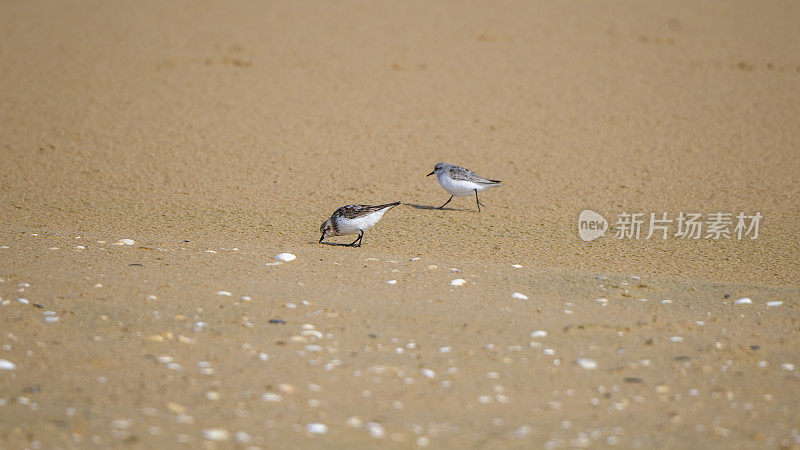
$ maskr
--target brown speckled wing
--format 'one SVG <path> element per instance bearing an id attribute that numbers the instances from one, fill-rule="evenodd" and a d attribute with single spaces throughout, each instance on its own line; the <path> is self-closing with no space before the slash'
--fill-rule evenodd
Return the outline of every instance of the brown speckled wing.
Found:
<path id="1" fill-rule="evenodd" d="M 468 169 L 458 166 L 453 166 L 449 168 L 449 174 L 452 179 L 457 180 L 463 180 L 472 182 L 477 183 L 483 183 L 490 184 L 499 183 L 499 180 L 492 180 L 486 179 L 482 177 L 476 173 Z"/>
<path id="2" fill-rule="evenodd" d="M 394 203 L 379 205 L 348 205 L 341 207 L 334 212 L 334 217 L 341 216 L 349 219 L 353 219 L 361 217 L 386 208 L 395 206 L 400 204 L 400 202 L 394 202 Z"/>

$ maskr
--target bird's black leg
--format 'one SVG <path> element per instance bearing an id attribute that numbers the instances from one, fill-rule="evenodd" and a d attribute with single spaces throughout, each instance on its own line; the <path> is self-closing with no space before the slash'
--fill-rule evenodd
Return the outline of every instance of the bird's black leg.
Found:
<path id="1" fill-rule="evenodd" d="M 359 233 L 359 235 L 354 241 L 349 244 L 346 245 L 350 246 L 355 246 L 356 242 L 357 242 L 361 239 L 361 235 Z"/>
<path id="2" fill-rule="evenodd" d="M 475 189 L 476 201 L 477 206 L 478 210 L 479 213 L 480 211 L 480 206 L 484 205 L 478 199 L 478 193 L 477 189 Z"/>
<path id="3" fill-rule="evenodd" d="M 354 247 L 359 247 L 361 246 L 361 242 L 363 238 L 363 230 L 359 230 L 360 233 L 359 236 L 351 243 L 347 245 Z M 355 244 L 358 242 L 358 245 Z"/>
<path id="4" fill-rule="evenodd" d="M 448 200 L 448 201 L 444 203 L 444 204 L 437 208 L 438 209 L 443 209 L 444 207 L 445 206 L 452 200 L 453 196 L 452 194 L 451 196 Z"/>
<path id="5" fill-rule="evenodd" d="M 357 247 L 361 247 L 362 245 L 363 237 L 364 233 L 363 230 L 359 230 L 360 232 L 359 238 L 358 239 L 358 243 Z"/>

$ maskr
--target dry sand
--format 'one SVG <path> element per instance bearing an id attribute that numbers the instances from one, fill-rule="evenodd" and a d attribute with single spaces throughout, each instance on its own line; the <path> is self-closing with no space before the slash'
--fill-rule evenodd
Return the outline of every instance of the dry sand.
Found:
<path id="1" fill-rule="evenodd" d="M 413 447 L 775 447 L 800 445 L 800 283 L 800 181 L 800 39 L 798 2 L 297 2 L 5 2 L 0 7 L 0 360 L 0 444 L 3 448 L 140 447 Z M 589 243 L 578 239 L 577 216 L 591 208 L 613 222 L 620 212 L 761 213 L 764 217 L 756 240 L 615 239 L 613 233 Z M 383 203 L 404 201 L 366 234 L 362 249 L 317 245 L 319 224 L 336 208 L 347 203 Z M 427 174 L 438 160 L 461 164 L 506 184 L 481 196 L 486 206 L 478 215 L 470 198 L 454 199 L 449 210 L 431 210 L 449 197 Z M 293 262 L 266 266 L 282 250 L 298 255 Z M 134 245 L 112 245 L 122 237 L 135 240 Z"/>

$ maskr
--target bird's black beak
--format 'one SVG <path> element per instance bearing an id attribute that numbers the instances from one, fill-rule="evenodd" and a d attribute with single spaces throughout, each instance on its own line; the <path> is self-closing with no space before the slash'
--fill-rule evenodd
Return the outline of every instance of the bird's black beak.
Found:
<path id="1" fill-rule="evenodd" d="M 323 234 L 320 239 L 319 241 L 320 245 L 322 243 L 325 236 L 323 235 L 325 234 Z"/>
<path id="2" fill-rule="evenodd" d="M 433 171 L 427 175 L 426 176 L 426 177 L 429 176 L 433 175 L 435 172 L 435 170 Z"/>

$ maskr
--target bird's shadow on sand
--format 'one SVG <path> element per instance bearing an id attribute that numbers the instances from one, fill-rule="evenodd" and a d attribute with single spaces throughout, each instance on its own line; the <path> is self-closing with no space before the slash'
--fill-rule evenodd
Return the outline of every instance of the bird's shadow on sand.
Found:
<path id="1" fill-rule="evenodd" d="M 430 205 L 426 205 L 407 203 L 402 204 L 412 207 L 416 209 L 427 210 L 431 210 L 454 211 L 463 211 L 461 212 L 470 211 L 469 209 L 453 208 L 448 207 L 442 208 Z"/>
<path id="2" fill-rule="evenodd" d="M 335 246 L 341 246 L 350 247 L 352 246 L 348 243 L 325 242 L 312 241 L 308 241 L 308 244 L 324 245 Z M 358 247 L 353 247 L 356 248 Z"/>

